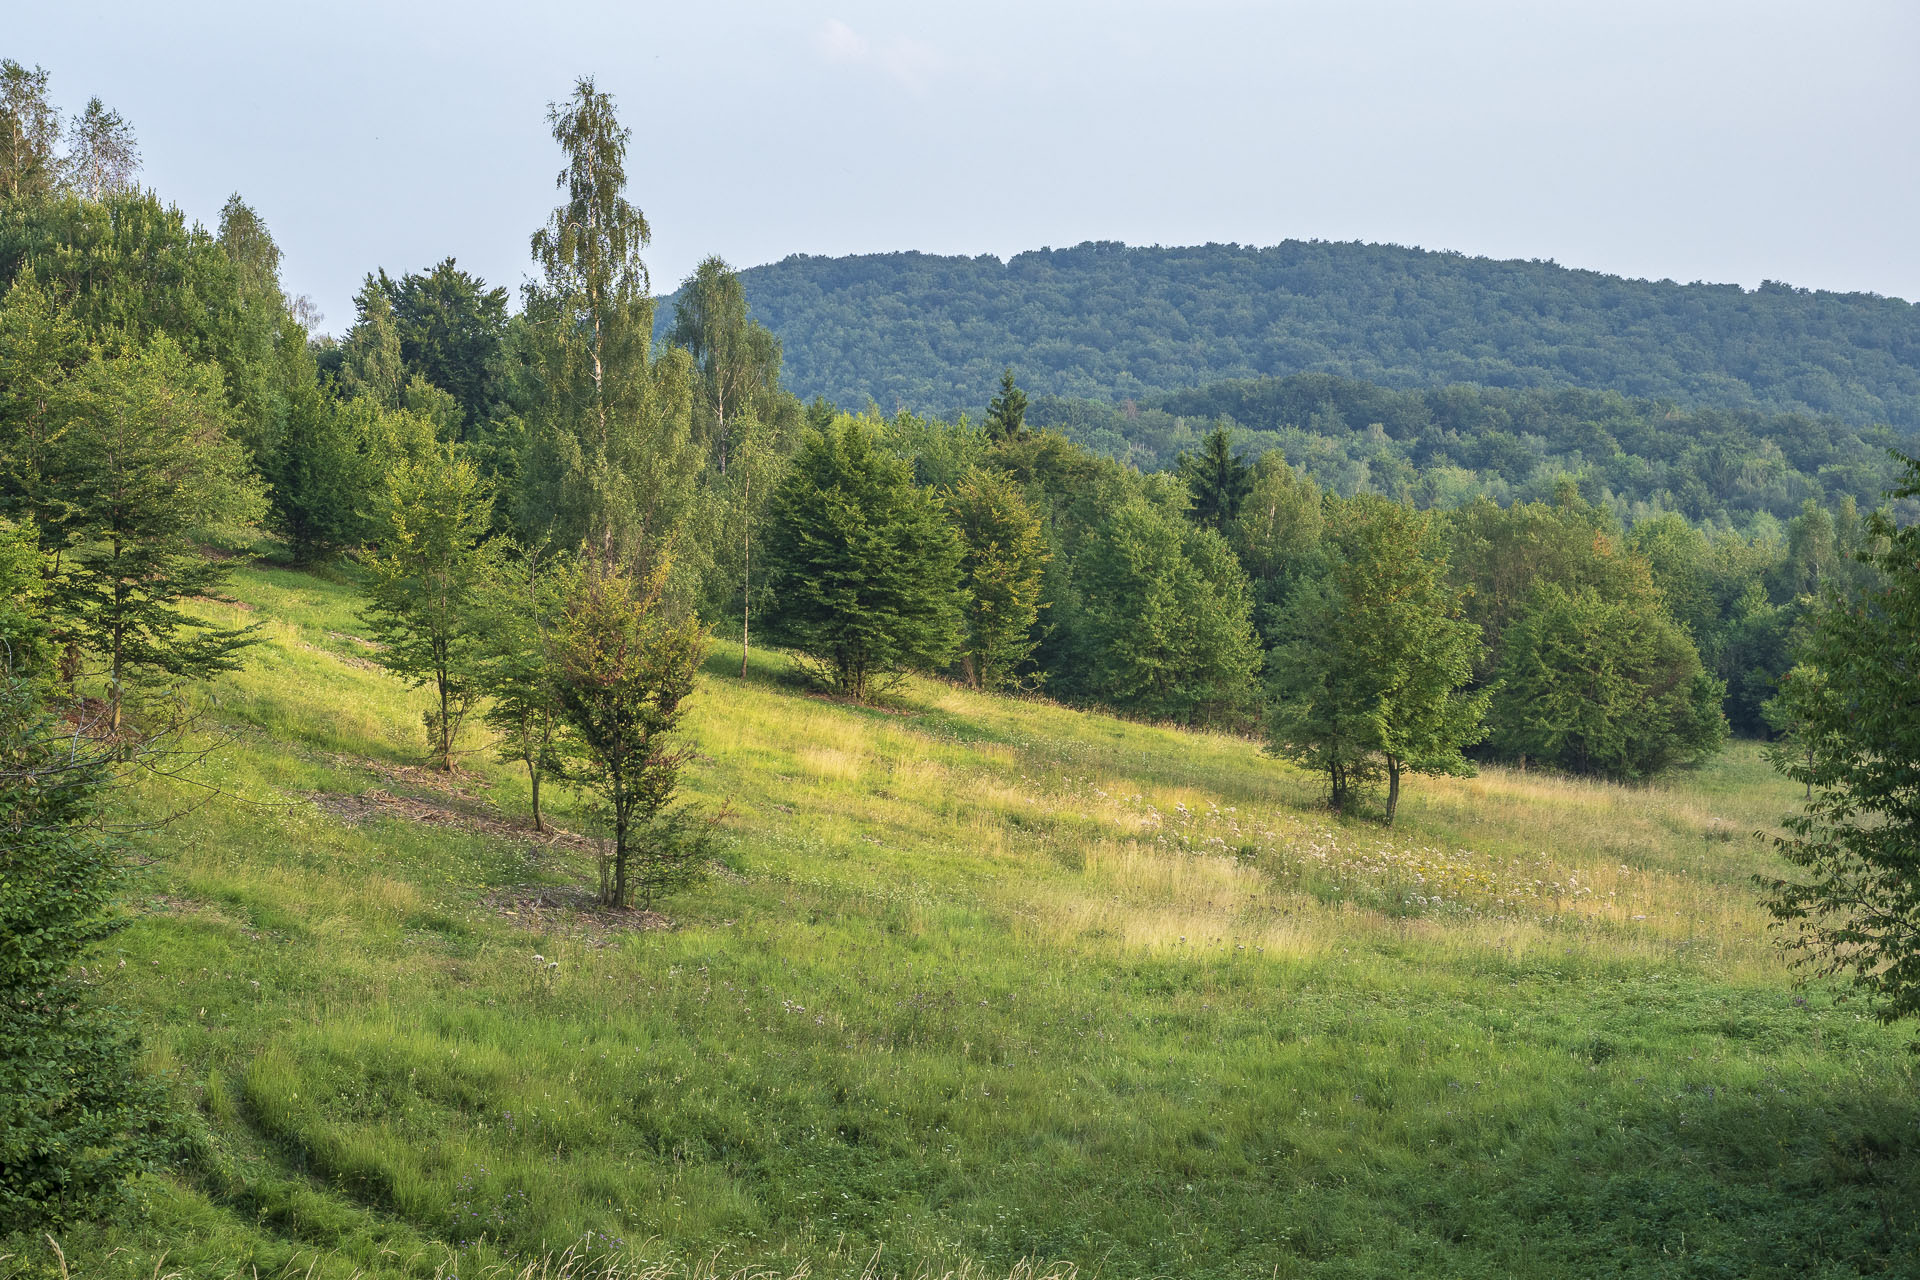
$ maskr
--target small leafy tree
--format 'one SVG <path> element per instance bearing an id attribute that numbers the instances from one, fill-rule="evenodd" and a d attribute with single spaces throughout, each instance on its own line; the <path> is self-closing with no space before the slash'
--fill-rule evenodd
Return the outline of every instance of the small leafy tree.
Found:
<path id="1" fill-rule="evenodd" d="M 1767 907 L 1788 933 L 1786 944 L 1800 962 L 1821 976 L 1845 974 L 1870 997 L 1883 1021 L 1920 1016 L 1920 811 L 1915 780 L 1920 777 L 1920 704 L 1914 697 L 1914 672 L 1920 668 L 1920 527 L 1899 528 L 1878 512 L 1868 522 L 1868 534 L 1879 543 L 1860 558 L 1880 571 L 1879 582 L 1845 592 L 1830 590 L 1814 610 L 1796 667 L 1776 698 L 1777 716 L 1793 725 L 1797 742 L 1775 757 L 1776 768 L 1809 789 L 1810 797 L 1773 843 L 1799 874 L 1761 879 Z M 1920 497 L 1920 461 L 1905 459 L 1905 480 L 1894 497 Z"/>
<path id="2" fill-rule="evenodd" d="M 423 716 L 430 755 L 439 768 L 451 772 L 458 731 L 480 690 L 477 674 L 482 616 L 474 605 L 479 586 L 495 577 L 500 556 L 487 539 L 493 495 L 475 466 L 450 446 L 433 450 L 419 460 L 401 463 L 391 474 L 381 501 L 381 531 L 377 550 L 368 557 L 368 603 L 364 617 L 379 648 L 375 660 L 413 687 L 431 686 L 436 702 Z"/>
<path id="3" fill-rule="evenodd" d="M 967 634 L 961 660 L 975 688 L 1000 689 L 1019 684 L 1021 665 L 1027 662 L 1038 643 L 1035 627 L 1041 606 L 1040 596 L 1045 565 L 1051 559 L 1039 515 L 1030 508 L 1018 487 L 1005 474 L 972 468 L 948 499 L 949 510 L 962 542 L 963 615 Z"/>
<path id="4" fill-rule="evenodd" d="M 480 691 L 490 699 L 483 721 L 499 735 L 497 750 L 501 761 L 522 764 L 528 772 L 534 830 L 545 831 L 541 807 L 541 781 L 559 765 L 557 735 L 560 728 L 554 691 L 552 635 L 562 602 L 576 586 L 577 571 L 571 563 L 544 554 L 544 548 L 532 548 L 501 559 L 492 580 L 479 584 L 476 608 L 478 639 L 477 678 Z"/>
<path id="5" fill-rule="evenodd" d="M 877 681 L 910 666 L 937 670 L 951 661 L 960 643 L 960 544 L 931 493 L 914 486 L 911 464 L 884 446 L 878 422 L 843 415 L 820 431 L 810 432 L 773 500 L 767 548 L 770 565 L 777 575 L 776 604 L 768 627 L 804 653 L 813 674 L 832 687 L 855 698 L 865 698 Z"/>
<path id="6" fill-rule="evenodd" d="M 680 773 L 694 752 L 677 735 L 706 648 L 707 634 L 693 615 L 672 616 L 662 599 L 669 567 L 663 562 L 638 583 L 615 567 L 590 562 L 572 583 L 553 630 L 549 659 L 555 709 L 566 730 L 563 740 L 569 778 L 597 797 L 606 842 L 601 864 L 600 899 L 606 907 L 624 909 L 637 899 L 648 910 L 664 895 L 698 875 L 710 851 L 713 822 L 674 802 Z"/>
<path id="7" fill-rule="evenodd" d="M 1477 628 L 1461 616 L 1461 591 L 1446 584 L 1447 567 L 1431 517 L 1385 499 L 1365 496 L 1330 505 L 1328 535 L 1332 562 L 1325 576 L 1304 585 L 1290 602 L 1280 629 L 1285 641 L 1271 657 L 1272 685 L 1268 724 L 1269 751 L 1327 775 L 1332 807 L 1348 810 L 1359 787 L 1382 772 L 1389 779 L 1384 820 L 1393 823 L 1404 773 L 1470 774 L 1462 749 L 1481 738 L 1488 693 L 1465 693 L 1479 641 Z"/>

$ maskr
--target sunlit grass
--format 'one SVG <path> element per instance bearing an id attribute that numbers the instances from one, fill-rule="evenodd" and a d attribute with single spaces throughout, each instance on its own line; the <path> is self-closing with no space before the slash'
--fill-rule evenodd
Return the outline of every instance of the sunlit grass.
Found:
<path id="1" fill-rule="evenodd" d="M 668 905 L 669 931 L 609 930 L 563 912 L 503 914 L 514 893 L 590 882 L 590 868 L 566 847 L 501 836 L 498 820 L 525 820 L 527 783 L 470 732 L 458 798 L 495 818 L 492 831 L 420 823 L 366 806 L 350 822 L 308 796 L 439 793 L 417 772 L 423 699 L 371 667 L 344 583 L 258 569 L 238 575 L 228 616 L 267 623 L 249 667 L 212 688 L 212 718 L 235 734 L 210 769 L 226 794 L 152 837 L 101 983 L 146 1022 L 150 1057 L 208 1136 L 194 1161 L 143 1184 L 145 1221 L 64 1238 L 73 1275 L 457 1275 L 767 1275 L 1008 1274 L 1035 1261 L 1076 1263 L 1082 1275 L 1846 1275 L 1890 1270 L 1912 1256 L 1919 1113 L 1903 1039 L 1827 989 L 1791 985 L 1748 881 L 1774 864 L 1762 839 L 1795 798 L 1748 745 L 1658 785 L 1631 789 L 1506 770 L 1412 783 L 1396 828 L 1334 820 L 1317 805 L 1318 783 L 1233 736 L 1181 732 L 915 680 L 878 709 L 807 695 L 763 652 L 741 682 L 737 652 L 718 645 L 694 704 L 689 792 L 732 809 L 721 867 Z M 188 797 L 151 787 L 136 802 L 149 814 Z M 22 1247 L 0 1273 L 53 1263 Z M 564 791 L 549 798 L 562 828 L 576 820 Z"/>

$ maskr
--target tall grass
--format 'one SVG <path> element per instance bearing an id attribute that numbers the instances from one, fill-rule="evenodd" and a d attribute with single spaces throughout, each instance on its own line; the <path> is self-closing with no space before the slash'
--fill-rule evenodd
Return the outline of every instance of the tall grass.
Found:
<path id="1" fill-rule="evenodd" d="M 193 1161 L 144 1182 L 145 1216 L 61 1239 L 74 1275 L 661 1276 L 1050 1275 L 1031 1260 L 1060 1259 L 1083 1275 L 1847 1275 L 1895 1272 L 1915 1255 L 1920 1109 L 1903 1040 L 1833 988 L 1797 988 L 1783 969 L 1747 881 L 1773 863 L 1759 838 L 1795 800 L 1749 746 L 1661 784 L 1630 789 L 1505 770 L 1416 784 L 1394 829 L 1334 820 L 1317 806 L 1317 782 L 1230 736 L 1187 733 L 913 681 L 885 708 L 850 707 L 788 686 L 778 656 L 717 654 L 695 700 L 693 792 L 733 807 L 723 866 L 668 906 L 672 929 L 624 930 L 554 905 L 592 873 L 567 847 L 502 834 L 526 813 L 525 781 L 473 739 L 454 795 L 417 770 L 420 701 L 367 665 L 347 586 L 297 574 L 250 570 L 235 587 L 268 638 L 248 668 L 213 688 L 214 715 L 240 734 L 216 766 L 224 797 L 156 834 L 101 985 L 145 1019 L 152 1058 L 204 1134 Z M 416 795 L 454 817 L 428 825 L 396 807 L 329 796 Z M 43 1246 L 14 1242 L 0 1274 L 57 1274 Z M 135 801 L 149 813 L 177 799 L 156 788 Z"/>

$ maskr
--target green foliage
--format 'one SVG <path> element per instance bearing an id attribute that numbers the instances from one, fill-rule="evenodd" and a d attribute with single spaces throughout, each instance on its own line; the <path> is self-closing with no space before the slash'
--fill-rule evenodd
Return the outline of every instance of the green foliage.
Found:
<path id="1" fill-rule="evenodd" d="M 1075 651 L 1071 670 L 1055 672 L 1069 691 L 1135 714 L 1187 723 L 1236 722 L 1249 707 L 1260 657 L 1244 575 L 1218 532 L 1188 524 L 1170 503 L 1130 494 L 1102 512 L 1073 561 L 1073 599 L 1063 607 L 1063 623 Z"/>
<path id="2" fill-rule="evenodd" d="M 1786 833 L 1773 842 L 1797 875 L 1763 878 L 1769 909 L 1788 930 L 1788 946 L 1818 975 L 1848 975 L 1885 1021 L 1920 1016 L 1920 810 L 1915 810 L 1916 776 L 1920 776 L 1920 721 L 1913 692 L 1913 673 L 1920 660 L 1920 529 L 1874 515 L 1866 528 L 1877 543 L 1865 558 L 1880 572 L 1872 586 L 1845 591 L 1831 587 L 1812 614 L 1796 666 L 1770 710 L 1791 735 L 1774 759 L 1781 772 L 1808 789 L 1804 808 L 1785 820 Z M 1900 496 L 1920 495 L 1920 462 L 1907 458 Z"/>
<path id="3" fill-rule="evenodd" d="M 1097 451 L 1149 470 L 1173 466 L 1179 453 L 1197 447 L 1215 424 L 1228 423 L 1247 454 L 1278 448 L 1323 486 L 1344 495 L 1370 491 L 1448 509 L 1484 496 L 1498 503 L 1550 499 L 1562 475 L 1576 477 L 1584 495 L 1629 523 L 1672 510 L 1694 521 L 1751 528 L 1762 513 L 1786 521 L 1810 494 L 1831 505 L 1846 497 L 1874 506 L 1895 475 L 1884 451 L 1903 437 L 1884 426 L 1798 411 L 1726 408 L 1601 390 L 1461 386 L 1403 389 L 1318 373 L 1208 385 L 1115 403 L 1039 397 L 1030 416 Z"/>
<path id="4" fill-rule="evenodd" d="M 44 679 L 48 672 L 50 654 L 45 601 L 52 566 L 40 548 L 36 532 L 31 525 L 20 525 L 0 516 L 0 670 L 16 681 Z"/>
<path id="5" fill-rule="evenodd" d="M 1504 633 L 1499 695 L 1492 712 L 1492 747 L 1498 754 L 1573 771 L 1636 779 L 1709 756 L 1727 736 L 1721 705 L 1725 685 L 1705 672 L 1687 634 L 1663 612 L 1650 580 L 1642 577 L 1629 592 L 1605 597 L 1591 585 L 1570 589 L 1556 582 L 1538 583 L 1520 615 Z"/>
<path id="6" fill-rule="evenodd" d="M 424 273 L 406 273 L 397 282 L 380 273 L 380 288 L 389 301 L 402 364 L 408 370 L 453 397 L 458 407 L 456 439 L 470 439 L 492 408 L 495 371 L 507 325 L 507 291 L 501 287 L 488 288 L 483 279 L 458 269 L 454 258 L 448 257 Z"/>
<path id="7" fill-rule="evenodd" d="M 284 305 L 276 289 L 269 295 L 253 294 L 254 268 L 237 263 L 214 237 L 150 194 L 130 193 L 95 202 L 68 196 L 12 204 L 0 218 L 0 281 L 34 284 L 78 326 L 84 337 L 110 354 L 133 349 L 162 334 L 193 362 L 218 364 L 224 393 L 235 414 L 230 435 L 256 450 L 268 431 L 274 410 L 269 391 L 275 339 Z"/>
<path id="8" fill-rule="evenodd" d="M 124 1182 L 159 1156 L 157 1088 L 135 1069 L 139 1044 L 125 1017 L 101 1005 L 81 964 L 114 929 L 120 850 L 100 833 L 96 824 L 112 750 L 46 713 L 35 701 L 33 684 L 0 660 L 0 1236 L 101 1215 L 115 1206 Z M 10 578 L 10 566 L 0 566 L 0 579 Z"/>
<path id="9" fill-rule="evenodd" d="M 357 317 L 341 347 L 340 366 L 336 384 L 342 398 L 361 399 L 385 409 L 400 409 L 407 376 L 401 353 L 400 339 L 388 293 L 369 273 L 355 297 Z"/>
<path id="10" fill-rule="evenodd" d="M 987 437 L 992 444 L 999 445 L 1022 439 L 1029 433 L 1024 421 L 1029 398 L 1016 384 L 1012 367 L 1008 366 L 1003 370 L 998 390 L 989 404 L 984 426 Z"/>
<path id="11" fill-rule="evenodd" d="M 711 825 L 674 801 L 681 771 L 694 752 L 676 738 L 708 641 L 696 616 L 671 614 L 662 595 L 668 566 L 658 565 L 650 579 L 637 583 L 617 568 L 590 563 L 569 584 L 552 633 L 550 664 L 554 711 L 566 729 L 561 741 L 569 778 L 597 796 L 596 821 L 604 834 L 600 894 L 603 905 L 624 910 L 637 899 L 649 911 L 661 897 L 698 877 L 711 851 Z"/>
<path id="12" fill-rule="evenodd" d="M 517 520 L 527 538 L 549 537 L 557 547 L 589 545 L 601 560 L 638 567 L 673 562 L 697 574 L 699 545 L 682 536 L 697 505 L 702 452 L 693 436 L 694 365 L 682 349 L 650 358 L 654 309 L 641 252 L 651 236 L 644 214 L 627 200 L 625 160 L 632 132 L 618 123 L 611 98 L 582 78 L 569 102 L 548 109 L 553 135 L 568 157 L 558 182 L 565 198 L 531 242 L 544 279 L 527 293 L 525 347 L 531 381 L 527 419 L 532 435 L 522 455 Z"/>
<path id="13" fill-rule="evenodd" d="M 1329 504 L 1327 571 L 1297 592 L 1276 630 L 1284 639 L 1270 657 L 1271 689 L 1267 734 L 1270 751 L 1327 777 L 1331 806 L 1344 811 L 1354 804 L 1358 789 L 1383 771 L 1389 781 L 1384 820 L 1395 821 L 1402 774 L 1457 775 L 1472 772 L 1461 751 L 1483 738 L 1489 691 L 1466 692 L 1479 644 L 1478 628 L 1462 614 L 1462 591 L 1449 584 L 1443 545 L 1434 518 L 1380 498 L 1362 497 Z"/>
<path id="14" fill-rule="evenodd" d="M 378 645 L 376 662 L 414 687 L 432 686 L 435 704 L 422 714 L 430 755 L 439 768 L 451 772 L 459 729 L 482 688 L 477 672 L 486 617 L 474 608 L 480 586 L 497 577 L 499 553 L 485 539 L 491 521 L 492 491 L 475 466 L 451 445 L 393 467 L 381 496 L 378 549 L 365 559 L 368 568 L 366 622 Z"/>
<path id="15" fill-rule="evenodd" d="M 12 200 L 46 195 L 58 181 L 60 164 L 57 152 L 61 130 L 58 112 L 49 98 L 49 73 L 37 66 L 30 70 L 12 59 L 0 60 L 0 193 Z"/>
<path id="16" fill-rule="evenodd" d="M 864 699 L 875 684 L 906 668 L 939 669 L 951 662 L 961 642 L 960 544 L 932 493 L 914 486 L 911 465 L 887 447 L 884 426 L 874 419 L 841 415 L 823 430 L 810 430 L 773 500 L 766 549 L 777 598 L 768 629 L 805 654 L 815 674 L 843 694 Z"/>
<path id="17" fill-rule="evenodd" d="M 965 641 L 960 660 L 974 688 L 1003 689 L 1016 687 L 1025 679 L 1037 684 L 1040 673 L 1022 673 L 1040 639 L 1035 631 L 1039 615 L 1043 571 L 1049 558 L 1039 515 L 1029 507 L 1018 488 L 1004 475 L 975 468 L 950 494 L 946 502 L 963 548 L 961 563 Z"/>
<path id="18" fill-rule="evenodd" d="M 697 372 L 697 428 L 710 468 L 723 475 L 727 470 L 732 449 L 731 435 L 745 421 L 773 419 L 778 412 L 781 351 L 777 338 L 750 317 L 738 274 L 717 256 L 704 259 L 679 290 L 669 342 L 688 351 Z"/>
<path id="19" fill-rule="evenodd" d="M 1261 455 L 1252 467 L 1248 492 L 1228 533 L 1230 545 L 1247 573 L 1259 623 L 1270 648 L 1272 624 L 1295 586 L 1318 565 L 1324 525 L 1322 493 L 1315 483 L 1288 464 L 1278 450 Z"/>
<path id="20" fill-rule="evenodd" d="M 1188 515 L 1198 524 L 1225 533 L 1236 521 L 1253 485 L 1252 467 L 1233 454 L 1230 431 L 1221 425 L 1207 434 L 1197 455 L 1180 454 L 1175 471 L 1186 484 L 1192 497 Z"/>
<path id="21" fill-rule="evenodd" d="M 749 302 L 785 345 L 790 384 L 802 395 L 946 412 L 985 404 L 1003 367 L 1016 362 L 1035 395 L 1124 400 L 1220 381 L 1320 372 L 1397 387 L 1468 383 L 1517 388 L 1576 386 L 1718 408 L 1832 414 L 1849 423 L 1920 427 L 1920 313 L 1900 299 L 1795 289 L 1772 281 L 1757 288 L 1630 280 L 1539 261 L 1500 261 L 1386 245 L 1289 241 L 1263 248 L 1228 244 L 1144 248 L 1103 241 L 994 259 L 895 253 L 834 258 L 799 255 L 742 273 Z M 1220 409 L 1175 409 L 1212 419 Z"/>
<path id="22" fill-rule="evenodd" d="M 527 770 L 534 830 L 545 831 L 541 807 L 541 782 L 560 765 L 556 735 L 559 730 L 553 634 L 566 599 L 582 589 L 576 565 L 534 548 L 498 557 L 487 579 L 474 583 L 475 679 L 479 692 L 488 700 L 483 720 L 496 734 L 496 753 L 502 761 L 521 764 Z"/>
<path id="23" fill-rule="evenodd" d="M 231 566 L 208 554 L 205 540 L 245 532 L 264 512 L 265 500 L 244 450 L 227 434 L 230 417 L 217 370 L 191 361 L 163 335 L 124 359 L 93 359 L 62 386 L 58 413 L 63 425 L 46 458 L 35 518 L 59 568 L 52 595 L 59 637 L 101 659 L 115 729 L 124 703 L 143 689 L 175 679 L 200 680 L 235 667 L 253 629 L 214 626 L 183 607 L 190 598 L 218 596 Z"/>

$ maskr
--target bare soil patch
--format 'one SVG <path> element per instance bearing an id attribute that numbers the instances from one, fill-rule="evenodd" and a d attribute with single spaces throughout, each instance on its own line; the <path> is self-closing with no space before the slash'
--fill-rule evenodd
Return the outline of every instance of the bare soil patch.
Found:
<path id="1" fill-rule="evenodd" d="M 523 884 L 496 889 L 485 898 L 486 905 L 503 917 L 531 930 L 566 934 L 597 946 L 608 946 L 617 934 L 657 931 L 673 927 L 671 919 L 657 912 L 637 909 L 616 910 L 603 907 L 592 892 L 579 886 Z"/>

